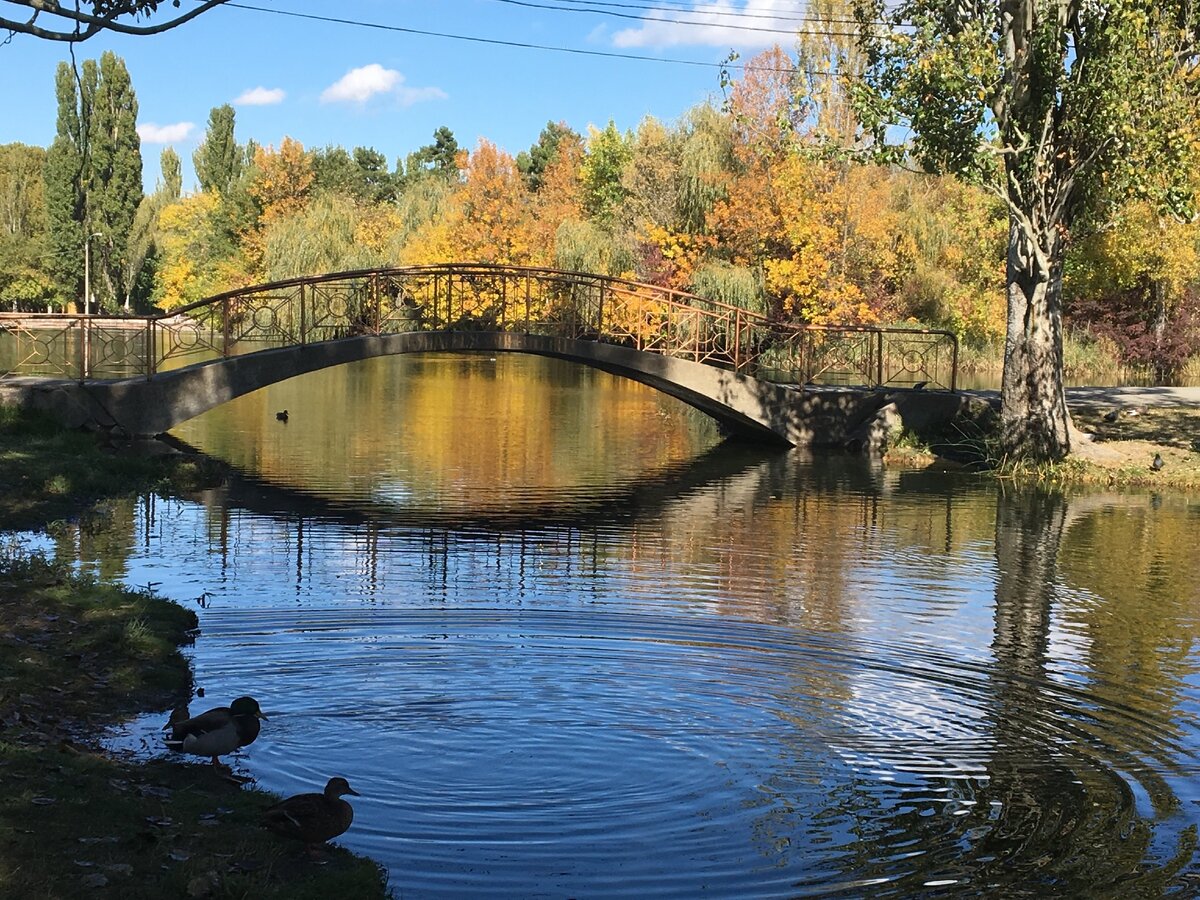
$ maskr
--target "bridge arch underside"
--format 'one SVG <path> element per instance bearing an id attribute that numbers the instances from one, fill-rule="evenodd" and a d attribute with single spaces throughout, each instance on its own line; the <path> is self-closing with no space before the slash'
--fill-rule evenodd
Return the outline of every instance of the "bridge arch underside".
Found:
<path id="1" fill-rule="evenodd" d="M 519 352 L 570 360 L 644 383 L 680 400 L 713 417 L 737 435 L 787 446 L 803 442 L 805 429 L 796 417 L 795 390 L 704 364 L 609 344 L 507 332 L 413 332 L 391 335 L 363 336 L 258 352 L 205 362 L 144 378 L 84 384 L 85 404 L 94 410 L 89 424 L 118 428 L 130 434 L 157 434 L 237 397 L 305 373 L 369 358 L 402 354 L 464 351 Z"/>

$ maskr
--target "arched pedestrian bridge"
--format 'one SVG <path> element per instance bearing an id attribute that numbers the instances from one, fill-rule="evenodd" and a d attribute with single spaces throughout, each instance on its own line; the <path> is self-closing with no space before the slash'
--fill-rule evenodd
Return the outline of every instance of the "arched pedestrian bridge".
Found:
<path id="1" fill-rule="evenodd" d="M 956 388 L 957 342 L 951 332 L 893 328 L 786 326 L 751 311 L 674 290 L 610 277 L 549 269 L 478 264 L 449 264 L 346 272 L 299 278 L 227 292 L 157 317 L 0 314 L 0 398 L 47 410 L 68 424 L 121 429 L 132 434 L 155 434 L 247 392 L 317 369 L 382 355 L 454 351 L 523 352 L 567 359 L 646 383 L 715 417 L 735 431 L 792 444 L 812 442 L 814 410 L 834 405 L 847 422 L 878 410 L 887 394 L 879 388 Z M 803 390 L 817 384 L 867 389 L 836 394 Z"/>

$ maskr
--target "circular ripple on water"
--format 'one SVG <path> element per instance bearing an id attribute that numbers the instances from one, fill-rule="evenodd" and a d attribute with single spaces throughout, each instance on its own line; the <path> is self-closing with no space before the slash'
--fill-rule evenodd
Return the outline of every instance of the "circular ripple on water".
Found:
<path id="1" fill-rule="evenodd" d="M 209 612 L 198 673 L 211 698 L 249 692 L 261 697 L 272 720 L 246 758 L 263 785 L 284 792 L 310 789 L 341 773 L 364 795 L 345 843 L 386 863 L 397 890 L 419 896 L 574 895 L 917 896 L 945 891 L 1024 895 L 1151 896 L 1172 864 L 1189 861 L 1192 851 L 1173 780 L 1179 751 L 1162 725 L 1133 706 L 1099 705 L 1085 689 L 1007 671 L 996 661 L 964 664 L 935 648 L 897 649 L 847 638 L 808 636 L 731 619 L 603 612 L 469 609 L 310 609 Z"/>

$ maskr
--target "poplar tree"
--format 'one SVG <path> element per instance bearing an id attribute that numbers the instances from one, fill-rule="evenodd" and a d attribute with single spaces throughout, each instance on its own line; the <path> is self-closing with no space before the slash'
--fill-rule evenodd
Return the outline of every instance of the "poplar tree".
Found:
<path id="1" fill-rule="evenodd" d="M 140 140 L 136 131 L 137 103 L 126 66 L 119 56 L 106 50 L 99 61 L 85 60 L 77 85 L 74 69 L 61 62 L 56 73 L 57 117 L 56 136 L 47 155 L 45 176 L 50 268 L 60 300 L 84 306 L 85 243 L 91 242 L 92 293 L 101 303 L 127 297 L 130 285 L 127 239 L 142 195 Z"/>
<path id="2" fill-rule="evenodd" d="M 56 72 L 56 94 L 58 107 L 55 138 L 48 151 L 45 168 L 45 196 L 48 230 L 48 265 L 59 303 L 76 303 L 82 311 L 84 256 L 83 252 L 85 199 L 83 185 L 85 143 L 79 111 L 74 71 L 65 63 L 60 63 Z"/>
<path id="3" fill-rule="evenodd" d="M 211 109 L 204 139 L 193 154 L 193 163 L 201 189 L 224 196 L 241 175 L 245 154 L 235 141 L 235 111 L 228 103 Z"/>
<path id="4" fill-rule="evenodd" d="M 92 269 L 102 280 L 105 297 L 121 300 L 126 307 L 136 272 L 130 273 L 127 256 L 130 230 L 143 195 L 140 139 L 136 130 L 137 102 L 124 61 L 109 50 L 101 55 L 88 122 L 88 160 L 86 188 L 88 233 L 99 233 L 92 247 Z"/>
<path id="5" fill-rule="evenodd" d="M 1098 227 L 1123 200 L 1138 196 L 1188 219 L 1195 214 L 1196 124 L 1200 102 L 1200 9 L 1186 0 L 966 0 L 906 0 L 898 4 L 861 0 L 856 9 L 867 54 L 864 82 L 856 87 L 858 114 L 870 137 L 894 160 L 910 152 L 929 172 L 966 175 L 994 191 L 1008 207 L 1007 310 L 1001 421 L 1004 453 L 1011 458 L 1058 459 L 1070 452 L 1074 437 L 1063 386 L 1062 284 L 1065 253 L 1073 233 Z M 910 146 L 894 148 L 902 125 L 914 136 Z"/>
<path id="6" fill-rule="evenodd" d="M 160 155 L 160 163 L 162 175 L 162 182 L 159 190 L 167 202 L 175 202 L 182 196 L 182 180 L 181 159 L 175 150 L 169 146 L 164 148 Z"/>

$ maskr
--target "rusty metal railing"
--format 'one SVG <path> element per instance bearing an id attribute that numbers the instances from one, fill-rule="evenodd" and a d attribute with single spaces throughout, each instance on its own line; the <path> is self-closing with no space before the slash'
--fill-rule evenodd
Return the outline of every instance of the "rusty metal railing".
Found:
<path id="1" fill-rule="evenodd" d="M 442 330 L 509 331 L 612 343 L 705 363 L 781 383 L 908 387 L 924 382 L 931 387 L 956 389 L 958 342 L 950 331 L 859 326 L 796 326 L 780 324 L 754 312 L 687 293 L 618 278 L 544 268 L 470 264 L 445 264 L 345 272 L 291 279 L 226 292 L 163 315 L 147 317 L 0 313 L 0 377 L 33 376 L 87 380 L 142 376 L 210 359 L 354 336 Z"/>

